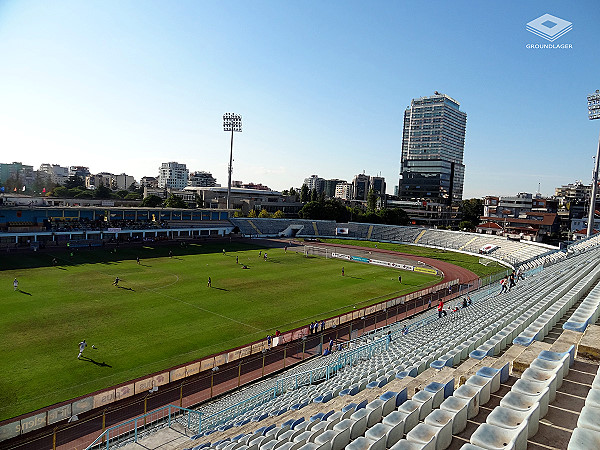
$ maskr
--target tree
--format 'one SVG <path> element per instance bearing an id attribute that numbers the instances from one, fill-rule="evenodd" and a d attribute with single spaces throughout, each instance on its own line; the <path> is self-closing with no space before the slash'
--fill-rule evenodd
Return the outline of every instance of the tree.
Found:
<path id="1" fill-rule="evenodd" d="M 140 194 L 134 192 L 130 192 L 123 198 L 126 200 L 139 200 L 140 196 Z"/>
<path id="2" fill-rule="evenodd" d="M 377 195 L 373 189 L 368 190 L 367 199 L 367 207 L 368 211 L 375 211 L 377 208 Z"/>
<path id="3" fill-rule="evenodd" d="M 243 212 L 240 210 L 238 209 L 234 211 L 234 217 L 236 218 L 243 217 Z"/>
<path id="4" fill-rule="evenodd" d="M 459 223 L 459 229 L 462 230 L 472 231 L 475 228 L 472 222 L 467 220 L 464 220 Z"/>
<path id="5" fill-rule="evenodd" d="M 382 219 L 383 223 L 391 225 L 407 225 L 409 222 L 409 218 L 407 214 L 403 209 L 399 208 L 385 208 L 380 210 L 379 214 Z"/>
<path id="6" fill-rule="evenodd" d="M 275 219 L 281 219 L 285 217 L 285 216 L 283 212 L 284 211 L 278 210 L 271 216 Z"/>
<path id="7" fill-rule="evenodd" d="M 183 208 L 183 209 L 188 207 L 187 204 L 182 198 L 175 195 L 171 193 L 165 201 L 164 206 L 168 208 Z"/>
<path id="8" fill-rule="evenodd" d="M 52 196 L 58 197 L 61 198 L 68 198 L 70 195 L 70 190 L 64 186 L 58 186 L 54 188 L 52 192 Z"/>
<path id="9" fill-rule="evenodd" d="M 473 199 L 463 200 L 460 205 L 460 209 L 463 214 L 463 220 L 468 221 L 474 226 L 478 225 L 480 222 L 480 218 L 483 214 L 483 201 L 478 198 L 471 198 Z"/>
<path id="10" fill-rule="evenodd" d="M 21 178 L 19 172 L 15 173 L 17 174 L 14 174 L 7 179 L 5 180 L 4 185 L 6 191 L 9 192 L 14 192 L 15 190 L 20 193 L 22 192 L 22 187 L 23 189 L 24 182 Z"/>
<path id="11" fill-rule="evenodd" d="M 301 189 L 300 196 L 300 201 L 303 203 L 309 202 L 310 201 L 309 194 L 309 190 L 307 185 L 305 184 L 303 184 Z"/>
<path id="12" fill-rule="evenodd" d="M 131 183 L 127 190 L 131 192 L 138 192 L 138 188 L 135 182 L 134 182 L 132 183 Z"/>
<path id="13" fill-rule="evenodd" d="M 85 188 L 85 183 L 82 177 L 76 175 L 72 175 L 66 180 L 64 186 L 69 189 L 77 188 L 77 187 L 81 188 Z"/>
<path id="14" fill-rule="evenodd" d="M 322 205 L 315 201 L 310 201 L 303 206 L 299 213 L 300 218 L 307 219 L 316 219 L 318 220 L 323 218 L 323 210 Z"/>
<path id="15" fill-rule="evenodd" d="M 318 201 L 318 196 L 316 188 L 313 188 L 311 191 L 311 201 L 315 201 L 314 202 Z"/>
<path id="16" fill-rule="evenodd" d="M 57 184 L 52 182 L 49 176 L 43 176 L 41 172 L 37 171 L 35 179 L 33 184 L 32 189 L 34 193 L 39 194 L 49 193 L 53 188 L 57 186 Z"/>
<path id="17" fill-rule="evenodd" d="M 96 188 L 93 192 L 93 198 L 98 199 L 107 199 L 111 198 L 112 191 L 107 187 L 102 184 L 100 184 L 97 189 Z"/>
<path id="18" fill-rule="evenodd" d="M 130 192 L 131 191 L 125 190 L 120 190 L 115 193 L 119 198 L 125 198 Z"/>
<path id="19" fill-rule="evenodd" d="M 93 194 L 91 191 L 87 190 L 79 190 L 79 192 L 72 197 L 77 198 L 91 199 L 94 198 Z"/>
<path id="20" fill-rule="evenodd" d="M 289 195 L 292 196 L 297 196 L 298 194 L 298 193 L 292 186 L 289 190 Z"/>
<path id="21" fill-rule="evenodd" d="M 146 207 L 156 207 L 162 205 L 163 201 L 159 196 L 153 195 L 149 195 L 143 199 L 141 206 Z"/>
<path id="22" fill-rule="evenodd" d="M 299 212 L 299 217 L 306 219 L 329 220 L 334 220 L 338 222 L 347 222 L 350 216 L 350 210 L 337 199 L 331 199 L 324 202 L 312 201 L 305 204 Z"/>
<path id="23" fill-rule="evenodd" d="M 260 218 L 271 218 L 271 214 L 265 209 L 263 208 L 260 212 L 258 216 Z"/>

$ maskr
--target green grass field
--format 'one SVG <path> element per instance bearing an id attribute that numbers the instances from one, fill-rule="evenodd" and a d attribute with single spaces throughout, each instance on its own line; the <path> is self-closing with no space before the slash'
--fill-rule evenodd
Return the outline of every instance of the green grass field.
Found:
<path id="1" fill-rule="evenodd" d="M 223 243 L 181 247 L 148 246 L 137 249 L 118 249 L 116 253 L 102 249 L 50 254 L 3 255 L 0 259 L 0 407 L 0 420 L 14 416 L 263 338 L 277 329 L 284 331 L 361 306 L 420 289 L 439 281 L 437 277 L 409 272 L 402 272 L 402 285 L 398 283 L 396 270 L 345 261 L 310 257 L 281 249 L 268 249 L 268 262 L 259 257 L 257 253 L 265 248 L 239 244 L 225 244 L 226 254 L 222 254 Z M 77 359 L 78 343 L 84 339 L 89 343 L 84 354 L 104 366 Z M 20 291 L 14 293 L 12 282 L 17 277 Z M 111 284 L 117 276 L 122 280 L 117 288 Z M 52 257 L 58 258 L 58 266 L 52 267 Z M 212 288 L 206 287 L 209 275 L 212 279 Z M 135 256 L 141 256 L 141 265 L 136 264 Z M 346 272 L 345 278 L 340 275 L 342 265 Z M 168 258 L 169 248 L 174 257 Z"/>

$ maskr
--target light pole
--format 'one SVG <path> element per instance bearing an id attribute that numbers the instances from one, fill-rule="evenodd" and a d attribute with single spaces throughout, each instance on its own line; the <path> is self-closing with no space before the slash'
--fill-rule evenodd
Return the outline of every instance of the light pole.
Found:
<path id="1" fill-rule="evenodd" d="M 241 115 L 233 113 L 225 113 L 223 116 L 223 125 L 224 131 L 231 131 L 231 136 L 230 157 L 228 169 L 228 178 L 227 201 L 227 209 L 231 208 L 230 207 L 231 180 L 232 170 L 232 160 L 233 144 L 233 136 L 234 132 L 242 132 L 242 119 Z"/>
<path id="2" fill-rule="evenodd" d="M 598 147 L 595 161 L 595 165 L 593 175 L 588 221 L 587 234 L 588 239 L 592 235 L 594 227 L 594 219 L 598 179 L 598 175 L 600 160 L 600 136 L 599 138 Z M 587 96 L 588 104 L 588 116 L 590 120 L 600 119 L 600 90 L 596 90 L 594 93 Z"/>

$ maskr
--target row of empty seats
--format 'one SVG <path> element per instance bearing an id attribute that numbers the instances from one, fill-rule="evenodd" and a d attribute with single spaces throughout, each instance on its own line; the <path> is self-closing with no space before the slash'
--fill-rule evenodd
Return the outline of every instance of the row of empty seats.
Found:
<path id="1" fill-rule="evenodd" d="M 486 417 L 486 422 L 480 425 L 470 438 L 471 444 L 486 449 L 496 448 L 522 450 L 527 449 L 527 439 L 533 437 L 538 431 L 540 420 L 548 413 L 548 405 L 554 401 L 556 396 L 556 390 L 561 387 L 564 377 L 569 373 L 569 367 L 574 363 L 575 345 L 566 352 L 560 353 L 548 351 L 542 351 L 511 388 L 510 392 L 501 399 L 500 404 Z"/>
<path id="2" fill-rule="evenodd" d="M 534 263 L 537 258 L 557 253 L 557 260 L 564 258 L 557 248 L 546 245 L 530 242 L 509 240 L 501 236 L 433 229 L 410 226 L 400 226 L 376 224 L 354 223 L 338 224 L 333 221 L 298 219 L 232 218 L 231 223 L 239 228 L 241 233 L 247 236 L 278 237 L 290 226 L 299 226 L 296 236 L 301 237 L 324 237 L 333 238 L 337 237 L 384 242 L 415 244 L 479 254 L 479 250 L 488 243 L 498 246 L 491 255 L 514 266 L 527 264 L 527 270 L 534 267 L 540 262 Z M 336 228 L 345 228 L 347 234 L 337 236 Z"/>
<path id="3" fill-rule="evenodd" d="M 445 382 L 431 382 L 408 399 L 407 388 L 397 391 L 387 391 L 374 400 L 347 404 L 339 411 L 332 410 L 319 412 L 307 418 L 303 416 L 285 421 L 279 427 L 274 424 L 257 428 L 253 433 L 241 433 L 231 438 L 218 440 L 214 442 L 207 441 L 189 448 L 195 450 L 203 449 L 236 450 L 271 450 L 278 449 L 299 450 L 340 450 L 345 448 L 349 450 L 369 449 L 373 450 L 427 448 L 443 450 L 451 444 L 453 434 L 461 433 L 466 427 L 468 419 L 475 417 L 479 411 L 479 406 L 488 403 L 492 392 L 498 391 L 501 383 L 507 381 L 509 368 L 507 363 L 501 368 L 482 367 L 455 391 L 455 379 L 451 378 Z M 195 436 L 196 440 L 201 440 L 203 436 Z"/>
<path id="4" fill-rule="evenodd" d="M 600 448 L 600 368 L 597 372 L 592 384 L 592 389 L 589 391 L 585 401 L 585 405 L 580 414 L 577 422 L 577 426 L 573 431 L 568 446 L 568 450 L 579 450 L 596 449 Z"/>
<path id="5" fill-rule="evenodd" d="M 563 325 L 563 329 L 565 329 L 582 332 L 587 328 L 590 323 L 595 323 L 599 317 L 600 311 L 600 284 L 597 284 L 589 293 L 575 311 Z"/>
<path id="6" fill-rule="evenodd" d="M 578 276 L 566 280 L 554 289 L 536 309 L 532 317 L 534 320 L 514 339 L 514 343 L 519 345 L 528 346 L 535 340 L 541 341 L 547 335 L 549 331 L 558 321 L 581 297 L 585 295 L 592 285 L 596 284 L 600 277 L 600 267 L 597 259 L 593 259 L 581 265 Z"/>

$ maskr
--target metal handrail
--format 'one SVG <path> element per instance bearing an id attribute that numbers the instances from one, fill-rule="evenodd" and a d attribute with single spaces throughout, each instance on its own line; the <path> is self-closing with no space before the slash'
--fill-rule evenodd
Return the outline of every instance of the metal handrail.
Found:
<path id="1" fill-rule="evenodd" d="M 167 426 L 170 427 L 172 419 L 179 414 L 188 414 L 188 429 L 192 430 L 192 417 L 196 416 L 198 423 L 198 433 L 200 432 L 202 424 L 202 413 L 198 411 L 181 407 L 174 405 L 167 405 L 109 428 L 100 434 L 85 450 L 88 450 L 104 448 L 108 450 L 112 441 L 123 439 L 123 436 L 127 435 L 126 439 L 130 438 L 132 432 L 133 434 L 133 442 L 137 442 L 140 436 L 142 430 L 154 426 L 156 422 L 163 421 L 166 419 Z M 160 413 L 165 411 L 168 411 L 164 416 Z M 150 421 L 146 420 L 150 416 Z M 123 431 L 119 432 L 120 428 Z"/>

